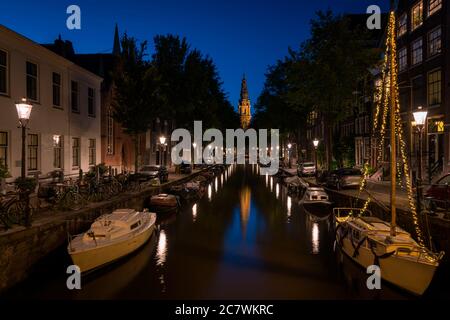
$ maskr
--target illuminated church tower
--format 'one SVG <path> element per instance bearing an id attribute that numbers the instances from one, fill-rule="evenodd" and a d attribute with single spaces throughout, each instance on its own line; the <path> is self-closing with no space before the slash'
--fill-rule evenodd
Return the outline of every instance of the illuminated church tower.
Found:
<path id="1" fill-rule="evenodd" d="M 249 127 L 251 119 L 251 107 L 249 98 L 248 93 L 247 85 L 245 75 L 244 75 L 242 80 L 240 97 L 239 106 L 239 111 L 241 127 L 246 130 Z"/>

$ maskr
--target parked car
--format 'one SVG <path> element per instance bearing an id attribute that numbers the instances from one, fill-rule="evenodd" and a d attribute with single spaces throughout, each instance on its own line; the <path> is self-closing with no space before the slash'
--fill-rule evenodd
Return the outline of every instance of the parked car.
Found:
<path id="1" fill-rule="evenodd" d="M 425 196 L 430 201 L 434 208 L 436 207 L 447 208 L 450 204 L 450 173 L 445 175 L 441 178 L 434 184 L 425 192 Z"/>
<path id="2" fill-rule="evenodd" d="M 325 186 L 333 188 L 339 190 L 343 188 L 356 188 L 360 186 L 361 181 L 362 177 L 362 173 L 359 169 L 349 168 L 342 168 L 337 170 L 331 171 L 328 175 L 325 180 Z"/>
<path id="3" fill-rule="evenodd" d="M 146 177 L 150 179 L 155 178 L 159 178 L 159 179 L 161 183 L 169 181 L 168 180 L 168 171 L 166 167 L 165 166 L 155 165 L 147 165 L 142 167 L 139 171 L 139 174 Z"/>
<path id="4" fill-rule="evenodd" d="M 181 174 L 188 174 L 192 173 L 192 168 L 190 163 L 186 162 L 183 161 L 180 165 L 179 168 Z"/>
<path id="5" fill-rule="evenodd" d="M 316 168 L 314 163 L 312 162 L 305 162 L 298 165 L 297 172 L 298 176 L 314 176 L 316 173 Z"/>

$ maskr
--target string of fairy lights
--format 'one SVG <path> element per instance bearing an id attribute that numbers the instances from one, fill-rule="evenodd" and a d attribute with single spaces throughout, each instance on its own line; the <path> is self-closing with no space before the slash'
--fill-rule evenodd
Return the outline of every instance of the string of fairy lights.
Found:
<path id="1" fill-rule="evenodd" d="M 412 183 L 409 173 L 409 167 L 406 149 L 407 147 L 404 137 L 404 133 L 401 118 L 399 98 L 399 91 L 397 79 L 398 75 L 396 39 L 396 19 L 395 14 L 392 10 L 390 14 L 387 38 L 386 41 L 386 48 L 381 71 L 381 85 L 377 86 L 375 95 L 376 99 L 376 106 L 374 122 L 373 139 L 379 130 L 379 140 L 377 148 L 377 159 L 380 163 L 383 159 L 385 147 L 388 116 L 391 103 L 390 90 L 394 90 L 393 95 L 394 98 L 393 105 L 395 117 L 395 134 L 398 141 L 390 141 L 390 143 L 397 143 L 399 147 L 400 159 L 396 162 L 398 181 L 402 187 L 406 187 L 409 205 L 418 242 L 420 245 L 424 246 L 423 234 L 420 227 L 418 214 L 413 195 Z M 365 163 L 362 181 L 360 185 L 359 193 L 361 194 L 367 184 L 367 180 L 369 177 L 369 164 Z M 362 211 L 363 213 L 367 209 L 372 199 L 370 195 L 365 202 Z M 394 83 L 390 83 L 391 75 L 391 71 L 393 74 Z M 394 66 L 391 69 L 390 65 Z"/>

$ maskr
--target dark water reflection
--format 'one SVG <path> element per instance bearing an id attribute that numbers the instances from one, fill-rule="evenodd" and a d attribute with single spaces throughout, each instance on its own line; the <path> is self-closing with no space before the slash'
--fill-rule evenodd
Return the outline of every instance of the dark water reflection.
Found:
<path id="1" fill-rule="evenodd" d="M 212 182 L 205 197 L 196 203 L 186 205 L 178 215 L 167 216 L 160 221 L 161 228 L 143 248 L 128 258 L 82 280 L 82 291 L 68 291 L 65 286 L 65 269 L 70 262 L 63 249 L 42 263 L 32 278 L 12 291 L 9 295 L 16 298 L 25 297 L 52 298 L 94 299 L 259 299 L 401 299 L 411 297 L 385 285 L 381 291 L 369 291 L 365 286 L 367 275 L 347 258 L 333 253 L 333 235 L 329 220 L 318 219 L 302 211 L 298 204 L 298 199 L 289 196 L 284 188 L 275 178 L 257 175 L 257 166 L 232 166 L 227 171 Z"/>

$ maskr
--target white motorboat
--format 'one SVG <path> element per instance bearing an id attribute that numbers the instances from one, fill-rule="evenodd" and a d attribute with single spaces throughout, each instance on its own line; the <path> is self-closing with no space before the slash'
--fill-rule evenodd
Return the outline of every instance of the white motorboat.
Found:
<path id="1" fill-rule="evenodd" d="M 429 285 L 444 253 L 437 255 L 416 242 L 409 233 L 396 226 L 396 234 L 393 238 L 390 234 L 391 224 L 369 215 L 365 209 L 366 217 L 362 209 L 348 208 L 334 208 L 334 214 L 336 225 L 336 244 L 343 252 L 360 265 L 366 268 L 371 265 L 376 265 L 380 267 L 382 279 L 416 295 L 422 295 Z"/>
<path id="2" fill-rule="evenodd" d="M 302 205 L 306 211 L 312 215 L 320 217 L 325 217 L 330 215 L 332 211 L 331 208 L 331 203 L 329 199 L 328 195 L 323 188 L 319 187 L 307 187 L 302 198 L 299 202 Z"/>
<path id="3" fill-rule="evenodd" d="M 156 214 L 145 211 L 141 212 L 130 209 L 117 209 L 113 213 L 104 215 L 95 220 L 88 231 L 80 235 L 75 236 L 69 241 L 68 250 L 74 264 L 78 266 L 82 272 L 89 271 L 110 263 L 131 253 L 148 241 L 155 229 Z"/>

